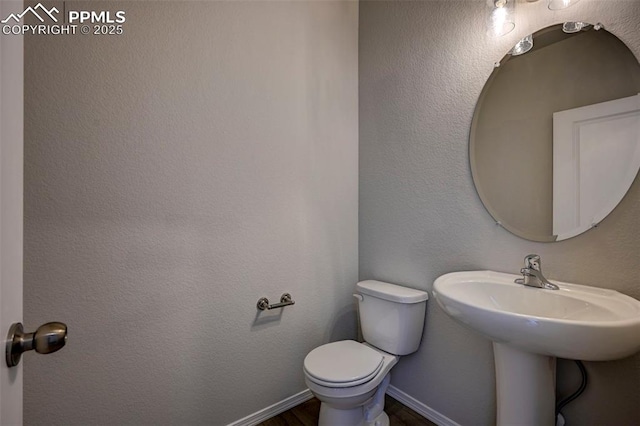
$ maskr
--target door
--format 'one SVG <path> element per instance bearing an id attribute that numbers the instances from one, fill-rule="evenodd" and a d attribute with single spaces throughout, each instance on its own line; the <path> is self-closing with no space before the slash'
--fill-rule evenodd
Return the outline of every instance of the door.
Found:
<path id="1" fill-rule="evenodd" d="M 0 334 L 2 338 L 2 358 L 0 369 L 0 425 L 22 425 L 22 364 L 9 369 L 4 359 L 7 332 L 13 323 L 22 321 L 22 288 L 23 214 L 23 41 L 20 35 L 1 35 L 0 36 Z M 22 1 L 2 1 L 0 3 L 0 16 L 4 17 L 12 13 L 21 13 L 24 8 Z"/>

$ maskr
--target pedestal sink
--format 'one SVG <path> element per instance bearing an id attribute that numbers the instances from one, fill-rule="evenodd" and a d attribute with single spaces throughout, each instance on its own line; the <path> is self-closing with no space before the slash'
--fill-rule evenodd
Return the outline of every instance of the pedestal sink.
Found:
<path id="1" fill-rule="evenodd" d="M 496 375 L 498 410 L 497 425 L 513 425 L 550 426 L 555 424 L 555 371 L 556 357 L 589 361 L 615 360 L 640 352 L 640 302 L 617 291 L 554 281 L 561 289 L 555 290 L 528 287 L 514 282 L 518 275 L 487 271 L 468 271 L 445 274 L 434 281 L 433 292 L 438 303 L 451 317 L 493 341 Z"/>

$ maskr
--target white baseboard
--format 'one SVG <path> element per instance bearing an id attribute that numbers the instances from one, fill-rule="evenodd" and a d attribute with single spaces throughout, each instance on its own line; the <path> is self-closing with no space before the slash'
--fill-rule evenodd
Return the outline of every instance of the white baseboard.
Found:
<path id="1" fill-rule="evenodd" d="M 254 426 L 277 415 L 313 398 L 313 394 L 307 389 L 296 394 L 257 412 L 245 417 L 230 424 L 227 426 Z M 459 424 L 400 390 L 392 385 L 390 385 L 386 393 L 401 403 L 439 426 L 460 426 Z"/>
<path id="2" fill-rule="evenodd" d="M 435 410 L 431 408 L 402 391 L 392 385 L 390 385 L 387 390 L 387 394 L 401 403 L 439 426 L 460 426 L 459 424 Z"/>
<path id="3" fill-rule="evenodd" d="M 252 414 L 234 422 L 229 424 L 228 426 L 253 426 L 292 408 L 314 397 L 309 389 L 307 389 L 283 400 Z"/>

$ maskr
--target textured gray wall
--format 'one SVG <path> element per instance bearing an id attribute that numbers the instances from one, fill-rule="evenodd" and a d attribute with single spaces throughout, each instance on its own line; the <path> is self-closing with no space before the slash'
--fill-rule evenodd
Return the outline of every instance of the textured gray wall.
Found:
<path id="1" fill-rule="evenodd" d="M 438 275 L 457 270 L 488 269 L 517 273 L 526 253 L 541 253 L 547 277 L 617 290 L 640 299 L 640 239 L 640 182 L 636 181 L 617 209 L 599 227 L 573 239 L 556 243 L 536 243 L 523 240 L 496 226 L 476 195 L 469 168 L 468 136 L 475 103 L 495 61 L 500 60 L 517 39 L 540 28 L 569 19 L 603 23 L 640 57 L 640 1 L 583 1 L 561 12 L 549 12 L 544 1 L 518 3 L 517 30 L 500 40 L 486 38 L 484 26 L 484 1 L 365 1 L 360 4 L 360 80 L 360 277 L 387 280 L 429 290 Z M 415 354 L 403 358 L 392 372 L 392 384 L 462 425 L 491 425 L 495 418 L 494 369 L 490 342 L 456 324 L 430 299 L 422 348 Z M 591 383 L 584 395 L 564 410 L 571 425 L 640 425 L 640 355 L 615 362 L 587 363 Z M 559 395 L 564 396 L 579 384 L 572 363 L 562 361 L 558 369 Z"/>
<path id="2" fill-rule="evenodd" d="M 25 424 L 227 424 L 305 389 L 301 362 L 310 349 L 328 341 L 355 336 L 356 320 L 351 294 L 357 279 L 357 174 L 358 148 L 357 35 L 358 3 L 350 2 L 66 2 L 67 7 L 127 11 L 123 36 L 28 36 L 25 48 L 25 320 L 28 330 L 53 319 L 69 325 L 69 342 L 62 351 L 46 356 L 25 356 Z M 292 293 L 296 306 L 259 315 L 254 304 L 263 295 L 275 302 L 285 290 Z"/>

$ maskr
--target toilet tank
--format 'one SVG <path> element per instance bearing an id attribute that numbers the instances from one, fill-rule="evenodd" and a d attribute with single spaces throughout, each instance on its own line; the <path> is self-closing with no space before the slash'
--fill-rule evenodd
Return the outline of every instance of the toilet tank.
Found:
<path id="1" fill-rule="evenodd" d="M 428 293 L 422 291 L 384 282 L 372 280 L 367 280 L 357 283 L 359 315 L 363 337 L 366 342 L 386 352 L 396 355 L 405 355 L 414 352 L 418 349 L 421 339 L 424 325 Z"/>

